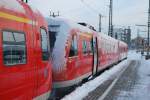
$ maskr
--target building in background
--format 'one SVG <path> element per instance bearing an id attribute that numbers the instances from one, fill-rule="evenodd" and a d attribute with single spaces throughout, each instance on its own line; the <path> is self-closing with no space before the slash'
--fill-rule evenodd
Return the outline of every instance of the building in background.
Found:
<path id="1" fill-rule="evenodd" d="M 138 51 L 143 51 L 141 50 L 147 51 L 148 46 L 147 45 L 147 41 L 148 43 L 147 38 L 139 36 L 131 40 L 131 49 L 136 49 Z"/>
<path id="2" fill-rule="evenodd" d="M 124 29 L 122 28 L 114 28 L 113 33 L 113 38 L 120 40 L 124 41 L 122 40 L 124 40 L 123 36 L 124 38 L 123 34 L 124 36 Z"/>
<path id="3" fill-rule="evenodd" d="M 123 41 L 127 43 L 130 48 L 131 44 L 131 31 L 130 27 L 126 28 L 114 28 L 113 33 L 113 38 Z"/>
<path id="4" fill-rule="evenodd" d="M 128 45 L 130 48 L 131 44 L 131 30 L 129 26 L 127 29 L 124 29 L 124 33 L 125 41 Z"/>

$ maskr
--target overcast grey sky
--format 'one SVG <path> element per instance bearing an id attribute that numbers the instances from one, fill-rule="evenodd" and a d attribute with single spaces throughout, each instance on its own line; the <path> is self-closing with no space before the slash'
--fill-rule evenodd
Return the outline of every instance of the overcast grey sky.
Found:
<path id="1" fill-rule="evenodd" d="M 29 0 L 29 4 L 33 5 L 34 6 L 41 11 L 44 16 L 49 16 L 51 10 L 55 12 L 60 11 L 61 18 L 62 17 L 67 18 L 72 20 L 76 22 L 86 22 L 96 27 L 97 30 L 98 26 L 98 14 L 100 13 L 104 16 L 105 16 L 102 20 L 102 28 L 104 29 L 101 31 L 106 33 L 108 29 L 108 16 L 109 10 L 108 6 L 109 4 L 109 0 Z M 132 33 L 132 38 L 136 36 L 136 29 L 135 24 L 147 24 L 147 19 L 148 13 L 147 15 L 148 9 L 148 1 L 150 0 L 112 0 L 114 1 L 113 6 L 114 7 L 113 12 L 113 25 L 114 23 L 115 27 L 126 26 L 131 26 L 133 30 Z M 141 31 L 146 30 L 146 28 L 140 28 Z M 140 33 L 141 35 L 146 36 L 146 33 Z"/>

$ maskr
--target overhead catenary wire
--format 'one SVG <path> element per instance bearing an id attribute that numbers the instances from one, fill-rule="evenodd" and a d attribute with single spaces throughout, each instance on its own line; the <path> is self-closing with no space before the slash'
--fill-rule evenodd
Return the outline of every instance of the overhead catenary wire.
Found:
<path id="1" fill-rule="evenodd" d="M 82 3 L 89 9 L 93 12 L 96 13 L 98 13 L 99 17 L 99 32 L 101 32 L 102 28 L 101 27 L 102 23 L 101 19 L 102 21 L 102 17 L 104 17 L 100 12 L 95 9 L 85 2 L 83 1 L 85 0 L 81 0 Z"/>
<path id="2" fill-rule="evenodd" d="M 95 13 L 93 14 L 97 13 L 100 14 L 100 12 L 99 11 L 95 9 L 91 6 L 85 2 L 83 1 L 85 0 L 81 0 L 82 4 L 85 4 L 83 5 L 91 11 L 91 13 Z M 77 7 L 79 8 L 68 10 L 70 11 L 66 11 L 65 13 L 62 14 L 74 13 L 76 10 L 77 12 L 83 7 Z"/>
<path id="3" fill-rule="evenodd" d="M 93 11 L 91 12 L 94 12 L 95 14 L 95 12 L 99 14 L 100 14 L 100 12 L 89 5 L 88 3 L 84 2 L 84 0 L 81 0 L 81 2 L 89 9 Z"/>

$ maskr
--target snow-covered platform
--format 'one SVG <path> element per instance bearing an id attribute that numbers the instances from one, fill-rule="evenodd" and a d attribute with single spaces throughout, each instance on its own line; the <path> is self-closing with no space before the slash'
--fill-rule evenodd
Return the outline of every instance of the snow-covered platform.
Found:
<path id="1" fill-rule="evenodd" d="M 128 59 L 115 66 L 110 69 L 106 71 L 98 77 L 93 80 L 86 83 L 79 87 L 74 91 L 68 95 L 63 98 L 63 100 L 149 100 L 150 96 L 150 61 L 147 61 L 143 59 L 145 58 L 141 56 L 140 53 L 138 55 L 136 52 L 132 51 L 130 51 L 128 55 Z"/>
<path id="2" fill-rule="evenodd" d="M 105 98 L 104 100 L 150 100 L 150 60 L 148 60 L 146 61 L 144 57 L 140 56 L 142 57 L 134 58 L 134 64 L 128 67 L 127 69 L 122 75 L 119 79 L 116 84 Z M 137 55 L 136 53 L 135 55 Z"/>

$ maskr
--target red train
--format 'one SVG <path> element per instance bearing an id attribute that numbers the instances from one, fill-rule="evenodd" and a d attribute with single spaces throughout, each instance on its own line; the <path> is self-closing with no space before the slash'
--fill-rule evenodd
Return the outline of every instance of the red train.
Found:
<path id="1" fill-rule="evenodd" d="M 49 52 L 50 54 L 48 47 L 49 45 L 47 40 L 48 40 L 47 36 L 48 30 L 47 23 L 40 13 L 36 10 L 32 8 L 25 3 L 20 0 L 0 0 L 0 56 L 0 100 L 29 100 L 33 99 L 35 100 L 46 99 L 49 97 L 51 90 L 51 85 L 52 81 L 51 74 L 51 63 L 49 59 Z"/>
<path id="2" fill-rule="evenodd" d="M 67 20 L 61 19 L 53 20 L 55 19 L 47 19 L 48 23 L 50 41 L 50 45 L 52 54 L 53 65 L 52 69 L 53 77 L 53 84 L 56 89 L 64 88 L 72 86 L 93 75 L 94 75 L 100 71 L 126 58 L 127 58 L 127 44 L 118 40 L 112 38 L 104 34 L 93 31 L 88 28 L 85 27 L 71 22 Z"/>
<path id="3" fill-rule="evenodd" d="M 20 0 L 0 0 L 0 63 L 0 100 L 10 100 L 14 99 L 25 100 L 37 99 L 40 100 L 40 99 L 44 100 L 48 98 L 50 94 L 52 86 L 52 78 L 51 67 L 52 67 L 53 77 L 53 84 L 55 88 L 64 88 L 72 86 L 78 83 L 92 75 L 94 75 L 100 71 L 115 63 L 124 59 L 127 57 L 127 45 L 123 42 L 114 39 L 106 35 L 91 30 L 85 27 L 71 22 L 67 20 L 55 20 L 47 19 L 49 24 L 47 26 L 47 23 L 41 14 L 35 9 L 29 6 L 25 3 Z M 52 56 L 53 68 L 51 62 L 50 55 Z M 51 50 L 52 54 L 50 54 Z"/>

